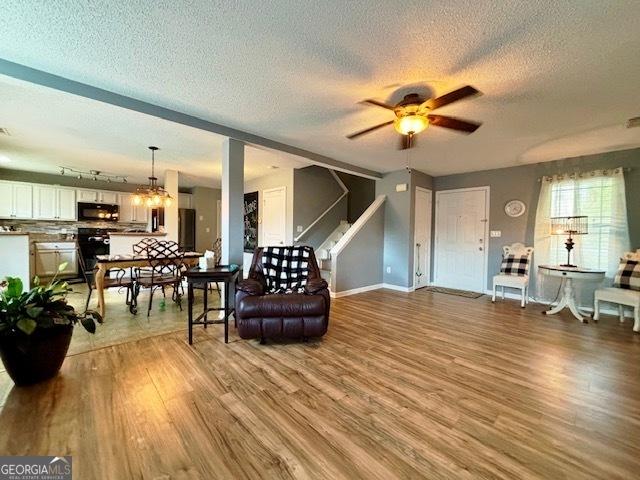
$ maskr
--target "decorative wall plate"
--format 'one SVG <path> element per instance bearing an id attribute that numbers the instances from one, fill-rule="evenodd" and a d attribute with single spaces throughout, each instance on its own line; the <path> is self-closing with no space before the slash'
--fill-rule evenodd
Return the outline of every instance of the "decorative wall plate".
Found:
<path id="1" fill-rule="evenodd" d="M 512 200 L 507 202 L 504 208 L 506 214 L 510 217 L 518 217 L 524 214 L 526 210 L 526 207 L 523 201 L 517 200 Z"/>

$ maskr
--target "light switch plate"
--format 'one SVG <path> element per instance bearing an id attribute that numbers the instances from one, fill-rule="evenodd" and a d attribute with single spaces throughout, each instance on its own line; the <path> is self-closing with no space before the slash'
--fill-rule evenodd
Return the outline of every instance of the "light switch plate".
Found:
<path id="1" fill-rule="evenodd" d="M 297 233 L 301 233 L 303 231 L 303 227 L 302 225 L 298 225 L 297 228 Z"/>
<path id="2" fill-rule="evenodd" d="M 210 229 L 208 226 L 205 230 L 206 233 L 210 233 Z"/>
<path id="3" fill-rule="evenodd" d="M 490 237 L 494 238 L 498 238 L 501 237 L 501 231 L 499 230 L 494 230 L 490 231 Z"/>
<path id="4" fill-rule="evenodd" d="M 403 192 L 407 191 L 408 187 L 408 184 L 404 183 L 400 184 L 396 184 L 396 192 Z"/>
<path id="5" fill-rule="evenodd" d="M 389 266 L 387 267 L 386 268 L 386 273 L 390 274 L 391 272 L 391 267 Z"/>

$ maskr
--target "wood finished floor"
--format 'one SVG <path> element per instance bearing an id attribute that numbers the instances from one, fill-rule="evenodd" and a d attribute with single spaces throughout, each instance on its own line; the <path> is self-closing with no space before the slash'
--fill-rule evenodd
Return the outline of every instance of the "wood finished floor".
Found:
<path id="1" fill-rule="evenodd" d="M 536 304 L 522 311 L 514 300 L 492 304 L 488 298 L 470 299 L 420 291 L 409 294 L 382 290 L 334 300 L 329 334 L 318 342 L 261 345 L 232 336 L 230 345 L 223 344 L 221 326 L 197 331 L 194 347 L 186 345 L 184 332 L 176 332 L 67 357 L 61 375 L 47 383 L 29 388 L 15 389 L 5 373 L 0 373 L 0 453 L 14 455 L 36 454 L 73 455 L 74 479 L 164 479 L 317 478 L 328 479 L 463 478 L 566 478 L 631 479 L 640 473 L 640 335 L 632 333 L 630 321 L 622 325 L 609 315 L 596 324 L 581 325 L 567 314 L 545 318 Z"/>

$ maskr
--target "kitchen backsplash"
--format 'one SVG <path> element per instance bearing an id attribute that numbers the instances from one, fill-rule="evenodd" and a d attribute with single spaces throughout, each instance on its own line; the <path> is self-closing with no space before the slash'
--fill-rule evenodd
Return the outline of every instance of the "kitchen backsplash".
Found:
<path id="1" fill-rule="evenodd" d="M 58 221 L 14 220 L 0 220 L 0 226 L 11 227 L 16 230 L 26 232 L 56 234 L 76 234 L 79 228 L 114 228 L 120 230 L 143 230 L 145 226 L 138 223 L 119 222 L 115 223 L 111 222 L 101 222 L 91 221 L 81 222 Z"/>

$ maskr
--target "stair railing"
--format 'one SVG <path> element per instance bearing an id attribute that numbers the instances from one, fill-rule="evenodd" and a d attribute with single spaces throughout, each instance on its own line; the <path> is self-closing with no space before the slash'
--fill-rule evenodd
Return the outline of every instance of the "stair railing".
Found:
<path id="1" fill-rule="evenodd" d="M 297 242 L 302 238 L 326 215 L 348 195 L 349 191 L 346 186 L 343 182 L 335 172 L 334 170 L 329 170 L 332 175 L 343 191 L 336 201 L 335 201 L 324 211 L 305 229 L 298 235 L 294 237 L 294 241 Z"/>

